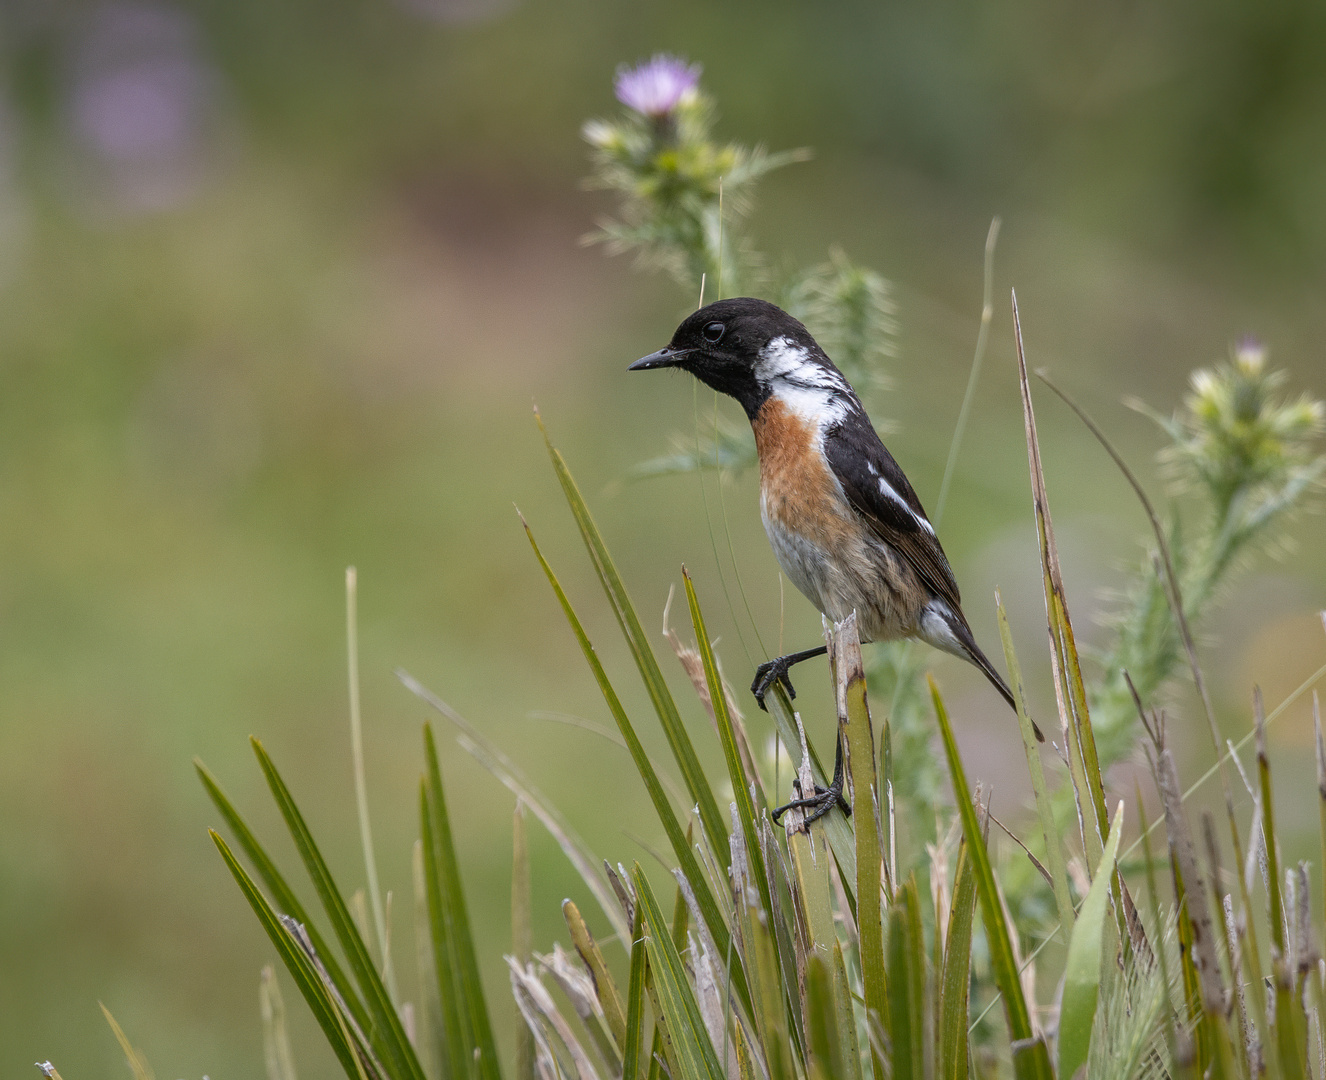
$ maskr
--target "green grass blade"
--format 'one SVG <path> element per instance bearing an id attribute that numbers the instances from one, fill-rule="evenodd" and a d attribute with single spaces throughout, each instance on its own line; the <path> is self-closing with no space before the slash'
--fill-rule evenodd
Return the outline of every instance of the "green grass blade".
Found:
<path id="1" fill-rule="evenodd" d="M 416 1045 L 425 1074 L 432 1080 L 450 1080 L 451 1068 L 442 1013 L 442 1004 L 436 977 L 435 942 L 432 925 L 423 839 L 416 839 L 412 849 L 411 864 L 416 975 L 418 979 L 420 998 L 416 1019 Z"/>
<path id="2" fill-rule="evenodd" d="M 767 914 L 749 901 L 748 862 L 733 866 L 733 892 L 736 926 L 740 935 L 740 952 L 745 962 L 755 1008 L 753 1015 L 758 1043 L 763 1049 L 770 1080 L 795 1080 L 788 1039 L 787 1013 L 784 1006 L 784 990 L 771 923 L 777 916 L 776 908 Z M 792 993 L 797 993 L 793 980 Z"/>
<path id="3" fill-rule="evenodd" d="M 627 1034 L 627 1022 L 626 1013 L 619 991 L 598 945 L 574 902 L 568 899 L 563 901 L 562 910 L 574 947 L 591 976 L 595 986 L 597 997 L 610 1031 L 619 1046 L 623 1045 Z"/>
<path id="4" fill-rule="evenodd" d="M 419 806 L 424 868 L 424 878 L 429 920 L 431 947 L 441 1022 L 440 1031 L 443 1052 L 441 1064 L 444 1080 L 466 1080 L 470 1071 L 466 1023 L 461 1007 L 463 993 L 458 985 L 459 975 L 453 956 L 453 932 L 442 888 L 442 875 L 439 865 L 428 781 L 424 778 L 420 784 Z"/>
<path id="5" fill-rule="evenodd" d="M 667 1025 L 662 1015 L 654 982 L 654 974 L 646 953 L 646 970 L 645 981 L 646 993 L 651 1003 L 655 1020 L 650 1060 L 649 1080 L 662 1080 L 667 1076 L 677 1076 L 678 1070 Z M 671 931 L 671 941 L 678 952 L 687 947 L 689 919 L 689 908 L 683 891 L 679 886 L 675 892 Z M 688 842 L 693 839 L 692 822 L 687 831 Z M 634 909 L 643 920 L 643 914 L 637 902 Z M 640 936 L 642 941 L 647 931 L 647 927 Z"/>
<path id="6" fill-rule="evenodd" d="M 1319 698 L 1317 693 L 1314 689 L 1313 696 L 1314 743 L 1316 754 L 1316 772 L 1317 776 L 1320 830 L 1321 862 L 1322 873 L 1326 876 L 1326 740 L 1323 736 L 1323 731 Z M 1322 890 L 1323 917 L 1326 918 L 1326 886 Z"/>
<path id="7" fill-rule="evenodd" d="M 357 609 L 357 570 L 352 566 L 346 569 L 346 615 L 348 684 L 353 774 L 361 843 L 365 862 L 367 889 L 381 961 L 383 981 L 393 1005 L 399 1001 L 390 946 L 390 939 L 379 880 L 369 813 L 360 693 Z"/>
<path id="8" fill-rule="evenodd" d="M 458 993 L 466 1043 L 465 1050 L 480 1080 L 500 1080 L 500 1065 L 482 986 L 445 799 L 439 764 L 431 726 L 425 723 L 423 729 L 427 773 L 426 788 L 439 897 L 448 931 L 448 941 L 455 988 Z"/>
<path id="9" fill-rule="evenodd" d="M 839 1080 L 847 1075 L 839 1036 L 831 973 L 824 957 L 816 953 L 807 958 L 805 982 L 805 1003 L 810 1050 L 810 1076 L 816 1080 Z"/>
<path id="10" fill-rule="evenodd" d="M 673 1080 L 726 1080 L 702 1017 L 699 1006 L 665 919 L 649 884 L 637 863 L 632 874 L 638 904 L 642 910 L 648 959 L 660 1011 L 669 1033 L 679 1074 Z"/>
<path id="11" fill-rule="evenodd" d="M 1053 804 L 1046 783 L 1038 745 L 1027 708 L 1020 664 L 1016 655 L 1007 616 L 998 589 L 995 594 L 997 618 L 1011 687 L 1016 702 L 1020 729 L 1030 777 L 1045 844 L 1045 865 L 1050 877 L 1057 908 L 1062 938 L 1067 941 L 1075 920 L 1060 832 L 1054 820 Z"/>
<path id="12" fill-rule="evenodd" d="M 276 913 L 220 835 L 209 829 L 209 834 L 282 961 L 286 966 L 347 1075 L 353 1080 L 361 1080 L 362 1075 L 356 1053 L 337 1014 L 336 1006 L 305 955 L 281 924 Z"/>
<path id="13" fill-rule="evenodd" d="M 458 712 L 402 669 L 395 672 L 404 686 L 457 728 L 456 742 L 517 798 L 525 803 L 552 836 L 595 898 L 625 947 L 629 949 L 628 928 L 617 901 L 598 870 L 600 863 L 555 805 L 528 779 L 520 767 Z"/>
<path id="14" fill-rule="evenodd" d="M 112 1031 L 124 1055 L 135 1080 L 154 1080 L 154 1074 L 142 1051 L 133 1046 L 119 1024 L 104 1003 L 98 1002 L 106 1020 Z"/>
<path id="15" fill-rule="evenodd" d="M 778 967 L 777 989 L 786 1006 L 787 1031 L 791 1044 L 791 1053 L 795 1061 L 804 1061 L 806 1056 L 805 1028 L 798 972 L 798 952 L 794 937 L 796 930 L 796 904 L 789 872 L 777 842 L 772 824 L 766 819 L 762 824 L 761 837 L 764 850 L 766 867 L 770 872 L 770 889 L 774 907 L 768 926 Z"/>
<path id="16" fill-rule="evenodd" d="M 637 903 L 632 934 L 628 986 L 627 1011 L 625 1021 L 623 1060 L 623 1080 L 636 1080 L 639 1076 L 644 1036 L 646 958 L 642 906 Z"/>
<path id="17" fill-rule="evenodd" d="M 887 963 L 888 981 L 887 1012 L 880 1018 L 886 1023 L 892 1049 L 892 1080 L 928 1080 L 926 1056 L 927 1044 L 925 1025 L 925 988 L 926 978 L 924 937 L 921 923 L 920 904 L 914 877 L 900 889 L 889 911 L 889 933 Z"/>
<path id="18" fill-rule="evenodd" d="M 945 950 L 939 998 L 938 1036 L 939 1080 L 966 1080 L 968 1073 L 968 1040 L 971 949 L 977 899 L 975 877 L 967 846 L 964 839 L 959 846 L 948 925 L 945 937 Z"/>
<path id="19" fill-rule="evenodd" d="M 767 912 L 771 910 L 768 880 L 759 843 L 757 815 L 762 815 L 764 806 L 756 807 L 752 794 L 752 784 L 759 791 L 758 779 L 746 774 L 717 664 L 691 577 L 683 567 L 683 578 L 698 651 L 701 656 L 715 718 L 740 820 L 747 856 L 752 862 L 751 872 L 755 879 L 763 908 Z"/>
<path id="20" fill-rule="evenodd" d="M 1085 692 L 1068 610 L 1048 500 L 1023 345 L 1016 295 L 1012 299 L 1018 370 L 1031 482 L 1043 573 L 1043 581 L 1052 658 L 1056 675 L 1055 688 L 1063 725 L 1067 732 L 1070 768 L 1082 817 L 1084 845 L 1090 864 L 1098 863 L 1108 829 L 1108 818 L 1092 730 L 1086 708 Z"/>
<path id="21" fill-rule="evenodd" d="M 1120 803 L 1110 830 L 1103 856 L 1081 908 L 1070 939 L 1065 969 L 1058 1039 L 1059 1077 L 1072 1077 L 1087 1060 L 1101 981 L 1101 963 L 1108 895 L 1121 835 L 1123 809 Z"/>
<path id="22" fill-rule="evenodd" d="M 1152 762 L 1165 813 L 1179 917 L 1180 954 L 1191 1017 L 1196 1029 L 1198 1048 L 1197 1072 L 1217 1079 L 1235 1075 L 1231 1043 L 1225 1016 L 1225 996 L 1216 953 L 1215 930 L 1203 875 L 1199 866 L 1189 824 L 1183 808 L 1177 770 L 1172 754 L 1160 738 Z M 1270 1075 L 1278 1075 L 1273 1067 Z"/>
<path id="23" fill-rule="evenodd" d="M 222 816 L 235 840 L 273 897 L 276 910 L 288 915 L 302 924 L 347 1009 L 362 1029 L 368 1028 L 368 1018 L 363 1005 L 344 971 L 291 888 L 216 780 L 199 759 L 195 759 L 194 765 L 207 794 Z"/>
<path id="24" fill-rule="evenodd" d="M 852 993 L 841 944 L 835 940 L 833 947 L 833 981 L 834 1003 L 837 1026 L 837 1037 L 844 1065 L 844 1080 L 863 1080 L 862 1065 Z"/>
<path id="25" fill-rule="evenodd" d="M 525 529 L 536 556 L 561 606 L 643 781 L 656 813 L 667 835 L 679 865 L 694 889 L 698 906 L 721 956 L 729 956 L 730 932 L 704 874 L 658 777 L 568 598 L 526 524 Z M 749 991 L 741 968 L 737 964 L 732 971 L 734 987 L 749 1010 Z M 723 834 L 723 846 L 714 850 L 725 850 L 728 838 Z"/>
<path id="26" fill-rule="evenodd" d="M 552 444 L 541 417 L 535 413 L 555 471 L 597 573 L 634 658 L 690 795 L 699 809 L 700 818 L 712 849 L 720 852 L 725 850 L 727 834 L 723 816 L 681 719 L 679 712 L 610 554 L 564 459 Z"/>
<path id="27" fill-rule="evenodd" d="M 1176 898 L 1177 930 L 1182 983 L 1187 1014 L 1185 1018 L 1197 1041 L 1197 1072 L 1204 1073 L 1210 1055 L 1204 1039 L 1200 1021 L 1203 1014 L 1200 981 L 1193 960 L 1193 929 L 1188 907 L 1185 885 L 1177 857 L 1171 856 L 1171 869 Z"/>
<path id="28" fill-rule="evenodd" d="M 792 828 L 786 837 L 790 860 L 789 875 L 793 910 L 792 955 L 790 963 L 784 965 L 786 983 L 794 1012 L 802 1005 L 809 1006 L 801 992 L 812 957 L 825 957 L 837 939 L 832 904 L 830 853 L 823 826 L 828 814 L 811 824 L 809 832 L 802 828 Z M 812 1017 L 803 1011 L 800 1018 L 802 1029 L 801 1044 L 813 1058 Z"/>
<path id="29" fill-rule="evenodd" d="M 822 818 L 810 825 L 810 832 L 797 828 L 788 838 L 795 901 L 799 909 L 795 944 L 799 957 L 798 967 L 803 970 L 811 955 L 827 952 L 836 936 L 831 897 L 830 869 L 827 846 L 820 824 Z"/>
<path id="30" fill-rule="evenodd" d="M 263 966 L 260 976 L 260 1010 L 263 1028 L 264 1061 L 268 1080 L 298 1080 L 287 1028 L 285 1008 L 274 968 L 271 964 Z"/>
<path id="31" fill-rule="evenodd" d="M 531 962 L 533 947 L 532 910 L 530 866 L 525 823 L 525 803 L 518 798 L 513 816 L 512 927 L 512 953 L 522 966 Z M 535 1080 L 535 1048 L 532 1034 L 526 1024 L 518 1024 L 516 1036 L 516 1080 Z"/>
<path id="32" fill-rule="evenodd" d="M 855 885 L 856 877 L 856 841 L 852 825 L 839 807 L 835 807 L 819 820 L 842 876 L 854 918 L 856 915 Z M 795 757 L 800 752 L 801 740 L 792 706 L 784 688 L 779 683 L 765 699 L 769 714 L 773 718 L 779 738 L 789 753 Z M 808 739 L 806 744 L 810 754 L 812 776 L 817 786 L 827 787 L 831 776 L 825 771 L 813 746 Z"/>
<path id="33" fill-rule="evenodd" d="M 1302 996 L 1295 993 L 1294 973 L 1289 967 L 1286 913 L 1282 892 L 1278 840 L 1275 824 L 1274 795 L 1265 736 L 1265 719 L 1260 688 L 1254 688 L 1254 721 L 1256 726 L 1257 758 L 1262 814 L 1262 824 L 1267 862 L 1268 906 L 1267 916 L 1270 925 L 1272 945 L 1271 957 L 1276 1001 L 1275 1025 L 1281 1074 L 1285 1080 L 1299 1080 L 1306 1075 L 1306 1018 L 1303 1013 Z"/>
<path id="34" fill-rule="evenodd" d="M 931 676 L 930 688 L 949 767 L 955 800 L 972 861 L 994 977 L 1002 999 L 1010 1039 L 1016 1047 L 1013 1056 L 1014 1073 L 1018 1080 L 1051 1080 L 1053 1074 L 1044 1037 L 1035 1037 L 1012 948 L 1009 926 L 1005 921 L 989 856 L 947 713 L 935 682 Z"/>
<path id="35" fill-rule="evenodd" d="M 405 1080 L 425 1080 L 422 1069 L 365 943 L 333 878 L 294 800 L 271 759 L 258 739 L 252 738 L 251 743 L 270 789 L 289 830 L 361 991 L 371 1023 L 367 1029 L 375 1051 L 394 1075 Z"/>
<path id="36" fill-rule="evenodd" d="M 1281 886 L 1272 783 L 1265 737 L 1265 725 L 1260 688 L 1254 688 L 1254 717 L 1257 740 L 1257 761 L 1262 813 L 1262 826 L 1267 863 L 1268 915 L 1273 951 L 1281 957 L 1287 954 L 1285 915 Z"/>
<path id="37" fill-rule="evenodd" d="M 855 613 L 833 627 L 837 715 L 847 744 L 846 765 L 851 775 L 854 797 L 853 822 L 856 844 L 856 893 L 858 900 L 857 921 L 867 1023 L 886 1024 L 889 1005 L 883 936 L 883 920 L 880 898 L 884 893 L 882 875 L 883 845 L 880 837 L 882 800 L 876 773 L 876 757 Z M 883 1076 L 884 1062 L 875 1046 L 870 1047 L 876 1076 Z"/>
<path id="38" fill-rule="evenodd" d="M 1161 919 L 1158 889 L 1149 838 L 1150 830 L 1139 784 L 1136 789 L 1140 834 L 1145 866 L 1149 908 L 1152 919 L 1156 956 L 1160 967 L 1164 994 L 1162 1005 L 1167 1045 L 1171 1059 L 1178 1056 L 1178 1038 L 1170 989 L 1171 985 L 1165 926 Z M 1234 973 L 1232 977 L 1238 979 L 1238 974 Z"/>

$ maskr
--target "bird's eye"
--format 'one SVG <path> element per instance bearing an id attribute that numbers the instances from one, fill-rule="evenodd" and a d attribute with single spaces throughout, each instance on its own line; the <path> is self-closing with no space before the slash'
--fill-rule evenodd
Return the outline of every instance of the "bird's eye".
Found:
<path id="1" fill-rule="evenodd" d="M 725 331 L 725 325 L 720 322 L 712 322 L 704 326 L 702 331 L 702 335 L 706 341 L 712 344 L 717 343 L 722 338 Z"/>

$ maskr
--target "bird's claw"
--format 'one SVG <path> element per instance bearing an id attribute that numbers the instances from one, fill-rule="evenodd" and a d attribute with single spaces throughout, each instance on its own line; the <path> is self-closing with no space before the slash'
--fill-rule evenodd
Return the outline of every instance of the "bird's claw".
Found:
<path id="1" fill-rule="evenodd" d="M 795 699 L 796 692 L 790 680 L 789 672 L 792 665 L 788 661 L 789 657 L 779 657 L 759 665 L 751 686 L 751 691 L 761 709 L 767 711 L 764 698 L 779 681 L 784 685 L 791 699 Z"/>
<path id="2" fill-rule="evenodd" d="M 840 736 L 836 746 L 834 775 L 829 787 L 825 789 L 815 784 L 815 794 L 810 797 L 802 797 L 802 788 L 799 780 L 792 781 L 798 798 L 772 811 L 771 818 L 776 825 L 782 815 L 792 809 L 803 809 L 802 827 L 808 829 L 809 825 L 825 815 L 836 805 L 841 808 L 845 816 L 851 816 L 852 810 L 843 795 L 845 775 L 842 740 Z"/>
<path id="3" fill-rule="evenodd" d="M 851 816 L 851 808 L 843 797 L 841 781 L 837 781 L 828 788 L 815 787 L 815 793 L 812 797 L 795 799 L 771 812 L 771 818 L 775 824 L 779 823 L 780 817 L 789 810 L 800 809 L 804 811 L 802 827 L 807 827 L 812 823 L 825 815 L 836 805 L 841 808 L 845 816 Z M 796 783 L 796 789 L 800 794 L 800 784 Z"/>

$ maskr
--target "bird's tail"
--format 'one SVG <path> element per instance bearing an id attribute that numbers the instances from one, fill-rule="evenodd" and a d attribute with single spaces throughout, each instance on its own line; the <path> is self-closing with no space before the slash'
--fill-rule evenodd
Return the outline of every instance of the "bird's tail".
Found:
<path id="1" fill-rule="evenodd" d="M 982 671 L 990 682 L 1013 710 L 1017 711 L 1016 702 L 1007 684 L 980 648 L 964 618 L 959 614 L 955 615 L 945 605 L 937 611 L 938 605 L 933 603 L 927 610 L 927 615 L 933 613 L 939 617 L 947 634 L 930 632 L 926 624 L 929 620 L 924 619 L 922 624 L 926 639 L 937 647 L 961 656 Z M 1044 742 L 1043 733 L 1032 720 L 1033 730 L 1038 741 Z"/>

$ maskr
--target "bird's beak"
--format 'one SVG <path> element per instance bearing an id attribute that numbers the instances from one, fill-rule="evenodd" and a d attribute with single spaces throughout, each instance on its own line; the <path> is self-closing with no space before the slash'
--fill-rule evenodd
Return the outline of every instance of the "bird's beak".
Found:
<path id="1" fill-rule="evenodd" d="M 629 366 L 628 371 L 636 371 L 667 367 L 676 366 L 687 356 L 695 350 L 691 349 L 683 349 L 675 350 L 669 347 L 665 347 L 640 359 Z"/>

